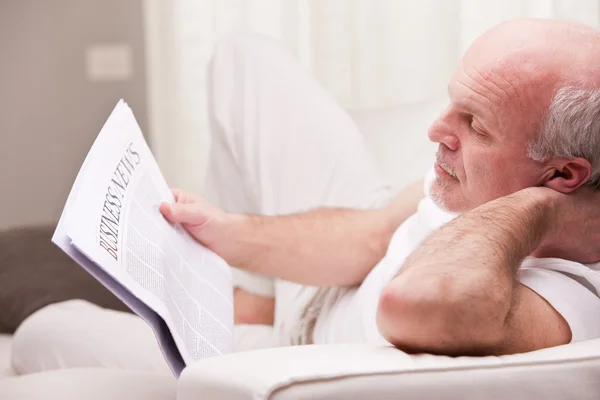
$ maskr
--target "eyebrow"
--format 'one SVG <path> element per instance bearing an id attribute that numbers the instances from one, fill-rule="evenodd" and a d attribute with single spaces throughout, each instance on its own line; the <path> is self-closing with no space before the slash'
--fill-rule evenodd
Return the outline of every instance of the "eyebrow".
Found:
<path id="1" fill-rule="evenodd" d="M 450 99 L 450 102 L 460 111 L 473 115 L 479 111 L 468 105 L 463 102 L 459 102 L 453 101 L 450 86 L 448 83 L 447 88 L 447 92 Z"/>

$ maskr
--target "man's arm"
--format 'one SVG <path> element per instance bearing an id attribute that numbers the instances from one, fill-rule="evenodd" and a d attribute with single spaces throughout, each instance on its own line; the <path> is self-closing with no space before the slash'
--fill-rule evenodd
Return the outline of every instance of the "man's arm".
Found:
<path id="1" fill-rule="evenodd" d="M 167 220 L 181 224 L 200 242 L 222 257 L 231 265 L 250 271 L 307 285 L 330 286 L 349 286 L 359 284 L 376 264 L 384 256 L 391 237 L 398 226 L 416 211 L 419 200 L 424 197 L 422 180 L 406 188 L 394 201 L 384 208 L 375 210 L 319 209 L 299 214 L 283 216 L 236 215 L 226 213 L 208 204 L 200 198 L 175 191 L 176 200 L 174 204 L 163 204 L 160 209 Z"/>
<path id="2" fill-rule="evenodd" d="M 540 296 L 516 281 L 516 273 L 523 259 L 541 246 L 555 226 L 550 227 L 556 203 L 548 195 L 551 189 L 531 188 L 490 202 L 462 215 L 427 238 L 408 258 L 399 273 L 386 288 L 380 300 L 377 319 L 380 332 L 389 341 L 402 349 L 454 355 L 471 354 L 505 354 L 533 350 L 568 343 L 571 336 L 570 327 L 558 312 Z"/>

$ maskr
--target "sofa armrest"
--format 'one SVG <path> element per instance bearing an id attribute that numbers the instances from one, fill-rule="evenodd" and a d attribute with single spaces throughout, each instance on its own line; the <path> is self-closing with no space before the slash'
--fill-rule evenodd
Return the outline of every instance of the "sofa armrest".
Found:
<path id="1" fill-rule="evenodd" d="M 320 345 L 276 348 L 239 353 L 208 359 L 195 363 L 184 370 L 178 382 L 178 400 L 305 399 L 326 399 L 330 400 L 353 398 L 386 399 L 465 399 L 526 399 L 533 398 L 556 399 L 574 398 L 583 399 L 597 399 L 600 392 L 600 339 L 523 354 L 497 357 L 451 357 L 427 355 L 409 355 L 391 347 L 378 347 L 360 344 L 354 345 Z"/>
<path id="2" fill-rule="evenodd" d="M 65 368 L 10 377 L 0 380 L 0 400 L 38 400 L 42 399 L 55 400 L 72 400 L 76 399 L 95 400 L 129 400 L 133 399 L 156 400 L 174 400 L 176 395 L 176 379 L 170 375 L 138 371 L 104 368 Z"/>

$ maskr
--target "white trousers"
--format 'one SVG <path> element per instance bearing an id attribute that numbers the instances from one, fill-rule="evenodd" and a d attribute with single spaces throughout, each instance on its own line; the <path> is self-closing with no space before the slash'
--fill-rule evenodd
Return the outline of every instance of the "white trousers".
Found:
<path id="1" fill-rule="evenodd" d="M 368 208 L 382 204 L 391 197 L 391 188 L 377 173 L 358 129 L 345 111 L 312 79 L 304 72 L 293 58 L 273 40 L 257 36 L 233 37 L 217 46 L 209 70 L 209 112 L 212 140 L 207 176 L 208 199 L 227 211 L 268 215 L 288 214 L 320 207 Z M 150 329 L 138 316 L 99 308 L 83 301 L 71 301 L 45 307 L 32 315 L 23 323 L 15 335 L 13 350 L 13 366 L 20 374 L 67 367 L 98 366 L 169 372 Z M 289 338 L 301 318 L 306 305 L 315 295 L 317 288 L 234 270 L 235 285 L 257 294 L 276 297 L 274 328 L 257 325 L 237 326 L 235 332 L 235 350 L 239 351 L 248 349 L 291 344 Z"/>

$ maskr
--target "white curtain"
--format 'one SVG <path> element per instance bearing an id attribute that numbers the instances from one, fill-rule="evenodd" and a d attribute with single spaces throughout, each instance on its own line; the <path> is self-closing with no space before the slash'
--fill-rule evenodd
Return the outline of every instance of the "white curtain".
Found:
<path id="1" fill-rule="evenodd" d="M 345 108 L 360 109 L 391 107 L 444 95 L 448 80 L 463 52 L 476 37 L 500 21 L 518 17 L 530 17 L 575 19 L 597 28 L 600 16 L 599 0 L 173 0 L 146 0 L 146 24 L 150 126 L 150 144 L 169 184 L 201 193 L 208 147 L 205 70 L 214 44 L 223 37 L 238 32 L 255 32 L 278 38 L 295 53 L 302 64 Z"/>

